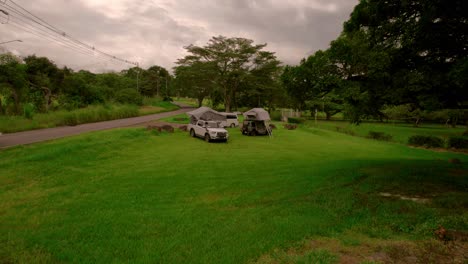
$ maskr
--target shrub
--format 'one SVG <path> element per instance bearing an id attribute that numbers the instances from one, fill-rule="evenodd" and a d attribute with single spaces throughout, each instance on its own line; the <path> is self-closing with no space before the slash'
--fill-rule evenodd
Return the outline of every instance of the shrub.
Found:
<path id="1" fill-rule="evenodd" d="M 284 128 L 288 130 L 295 130 L 297 127 L 297 125 L 289 124 L 284 124 Z"/>
<path id="2" fill-rule="evenodd" d="M 271 120 L 276 121 L 281 121 L 281 118 L 282 116 L 280 111 L 272 111 L 270 114 Z"/>
<path id="3" fill-rule="evenodd" d="M 418 135 L 414 135 L 416 136 L 411 136 L 408 141 L 408 145 L 419 146 L 437 148 L 443 147 L 444 143 L 442 139 L 434 136 Z"/>
<path id="4" fill-rule="evenodd" d="M 448 138 L 448 146 L 449 148 L 462 149 L 468 149 L 468 139 L 467 137 L 463 137 L 453 136 Z"/>
<path id="5" fill-rule="evenodd" d="M 28 103 L 23 106 L 24 113 L 24 117 L 28 119 L 33 119 L 34 112 L 35 108 L 33 104 L 29 103 Z"/>
<path id="6" fill-rule="evenodd" d="M 302 118 L 289 117 L 288 119 L 288 123 L 299 124 L 304 122 L 305 120 Z"/>
<path id="7" fill-rule="evenodd" d="M 372 139 L 384 141 L 388 141 L 392 140 L 392 136 L 383 132 L 369 131 L 368 135 L 367 137 Z"/>
<path id="8" fill-rule="evenodd" d="M 115 96 L 115 100 L 120 103 L 126 103 L 138 105 L 142 105 L 143 101 L 143 99 L 141 95 L 136 90 L 131 88 L 126 88 L 128 89 L 123 89 L 118 91 Z"/>
<path id="9" fill-rule="evenodd" d="M 63 125 L 75 126 L 76 125 L 79 123 L 78 118 L 76 114 L 72 112 L 71 112 L 64 115 L 63 120 Z"/>

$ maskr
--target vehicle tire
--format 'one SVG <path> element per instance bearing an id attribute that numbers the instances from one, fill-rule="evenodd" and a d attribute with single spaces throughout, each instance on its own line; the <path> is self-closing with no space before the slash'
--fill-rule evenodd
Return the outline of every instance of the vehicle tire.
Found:
<path id="1" fill-rule="evenodd" d="M 210 142 L 210 138 L 209 134 L 205 134 L 204 140 L 207 142 Z"/>
<path id="2" fill-rule="evenodd" d="M 250 132 L 250 136 L 256 136 L 257 134 L 258 133 L 254 130 L 253 130 Z"/>
<path id="3" fill-rule="evenodd" d="M 195 133 L 193 129 L 191 129 L 190 132 L 190 136 L 192 137 L 196 137 Z"/>
<path id="4" fill-rule="evenodd" d="M 231 128 L 235 128 L 235 124 L 233 122 L 230 126 Z"/>

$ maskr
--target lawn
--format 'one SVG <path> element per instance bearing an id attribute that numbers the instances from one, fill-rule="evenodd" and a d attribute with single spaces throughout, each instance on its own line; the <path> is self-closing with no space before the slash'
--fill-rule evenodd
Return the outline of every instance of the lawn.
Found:
<path id="1" fill-rule="evenodd" d="M 326 130 L 304 126 L 292 131 L 276 129 L 273 138 L 241 136 L 238 129 L 229 129 L 231 137 L 228 143 L 207 143 L 200 139 L 190 138 L 186 132 L 159 134 L 138 127 L 90 133 L 79 136 L 4 150 L 0 154 L 0 259 L 4 262 L 43 263 L 108 263 L 112 262 L 153 263 L 221 263 L 271 262 L 334 263 L 343 252 L 334 251 L 327 241 L 335 241 L 342 246 L 358 248 L 369 241 L 412 243 L 444 248 L 444 244 L 430 239 L 438 225 L 457 230 L 468 230 L 468 156 L 449 152 L 442 153 L 356 137 Z M 428 199 L 423 203 L 400 199 L 396 195 Z M 303 246 L 317 240 L 323 248 L 319 250 Z M 462 164 L 455 164 L 447 161 L 456 157 Z M 428 250 L 426 257 L 430 257 L 433 250 Z M 441 262 L 436 257 L 428 261 Z M 380 251 L 390 247 L 379 246 Z M 394 196 L 381 196 L 387 192 Z"/>
<path id="2" fill-rule="evenodd" d="M 363 137 L 367 137 L 370 131 L 379 132 L 384 132 L 384 133 L 392 136 L 391 141 L 406 144 L 410 136 L 418 135 L 435 136 L 446 139 L 451 136 L 460 136 L 467 130 L 467 126 L 457 126 L 455 129 L 441 124 L 423 124 L 416 128 L 413 124 L 405 123 L 393 123 L 371 122 L 366 122 L 359 125 L 350 124 L 349 121 L 317 121 L 316 125 L 314 121 L 307 121 L 307 126 L 336 131 Z"/>

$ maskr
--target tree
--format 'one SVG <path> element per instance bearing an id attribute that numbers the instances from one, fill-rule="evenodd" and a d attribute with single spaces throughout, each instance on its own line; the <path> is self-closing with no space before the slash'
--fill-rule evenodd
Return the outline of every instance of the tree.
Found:
<path id="1" fill-rule="evenodd" d="M 150 67 L 145 71 L 143 84 L 142 89 L 142 94 L 153 96 L 161 96 L 165 97 L 169 95 L 168 94 L 167 88 L 171 78 L 169 72 L 165 68 L 155 65 Z"/>
<path id="2" fill-rule="evenodd" d="M 0 87 L 8 93 L 6 97 L 12 97 L 14 104 L 14 110 L 17 115 L 21 113 L 20 105 L 23 99 L 26 92 L 27 86 L 27 82 L 26 65 L 20 62 L 22 61 L 11 53 L 0 54 Z M 6 112 L 5 107 L 2 100 L 0 103 L 0 109 L 2 113 Z"/>
<path id="3" fill-rule="evenodd" d="M 215 80 L 216 85 L 223 97 L 226 111 L 230 111 L 240 88 L 244 86 L 245 82 L 249 79 L 249 75 L 251 70 L 265 59 L 271 61 L 276 59 L 273 53 L 263 53 L 262 49 L 266 47 L 266 44 L 253 45 L 253 40 L 242 38 L 229 38 L 222 36 L 218 36 L 209 40 L 208 44 L 202 47 L 193 45 L 185 47 L 190 54 L 177 61 L 177 65 L 188 66 L 198 63 L 210 63 L 215 68 L 216 76 Z"/>
<path id="4" fill-rule="evenodd" d="M 327 94 L 340 87 L 341 83 L 341 79 L 336 64 L 331 59 L 328 51 L 319 51 L 301 61 L 300 65 L 293 67 L 286 67 L 281 78 L 284 85 L 288 93 L 293 99 L 296 108 L 300 110 L 307 108 L 307 102 L 314 102 L 323 99 Z"/>
<path id="5" fill-rule="evenodd" d="M 204 99 L 209 96 L 213 94 L 216 88 L 217 83 L 215 80 L 217 76 L 216 68 L 214 64 L 210 62 L 205 62 L 195 61 L 190 64 L 182 65 L 175 67 L 175 84 L 178 89 L 186 95 L 192 97 L 196 98 L 198 102 L 198 107 L 201 107 Z"/>
<path id="6" fill-rule="evenodd" d="M 443 108 L 462 108 L 468 98 L 468 89 L 466 81 L 458 81 L 464 78 L 458 74 L 464 71 L 464 66 L 468 53 L 468 2 L 458 0 L 436 0 L 432 1 L 420 0 L 399 0 L 395 1 L 361 0 L 354 10 L 349 21 L 345 22 L 344 33 L 350 33 L 364 31 L 368 36 L 369 47 L 373 50 L 377 49 L 386 51 L 391 57 L 389 72 L 393 80 L 388 84 L 392 86 L 392 96 L 395 104 L 412 104 L 416 108 L 432 110 Z"/>
<path id="7" fill-rule="evenodd" d="M 391 58 L 387 51 L 377 48 L 371 48 L 366 31 L 356 31 L 349 33 L 343 32 L 340 37 L 333 41 L 328 52 L 332 63 L 336 66 L 336 70 L 341 80 L 341 84 L 337 92 L 343 99 L 345 103 L 345 113 L 352 123 L 359 124 L 364 117 L 375 117 L 381 119 L 385 116 L 380 110 L 390 97 L 390 90 L 391 76 L 389 72 L 389 66 L 391 62 Z"/>
<path id="8" fill-rule="evenodd" d="M 43 94 L 42 104 L 37 105 L 38 109 L 43 107 L 43 111 L 47 112 L 52 102 L 52 97 L 58 94 L 63 82 L 66 73 L 70 74 L 72 72 L 67 68 L 61 70 L 51 61 L 45 57 L 39 57 L 32 55 L 25 58 L 24 60 L 27 66 L 27 72 L 29 85 L 33 88 L 31 89 L 38 91 Z"/>

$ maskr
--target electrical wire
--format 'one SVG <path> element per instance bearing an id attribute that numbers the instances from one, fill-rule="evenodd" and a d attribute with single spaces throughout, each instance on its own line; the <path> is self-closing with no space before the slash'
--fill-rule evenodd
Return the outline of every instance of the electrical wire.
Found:
<path id="1" fill-rule="evenodd" d="M 12 0 L 7 0 L 4 2 L 0 2 L 3 7 L 15 15 L 9 14 L 12 17 L 17 21 L 11 21 L 17 27 L 39 37 L 45 38 L 67 48 L 71 49 L 84 55 L 91 55 L 95 57 L 108 58 L 114 61 L 117 61 L 138 66 L 138 63 L 129 61 L 115 56 L 97 49 L 94 47 L 76 39 L 27 10 Z M 9 6 L 8 1 L 13 4 Z"/>

